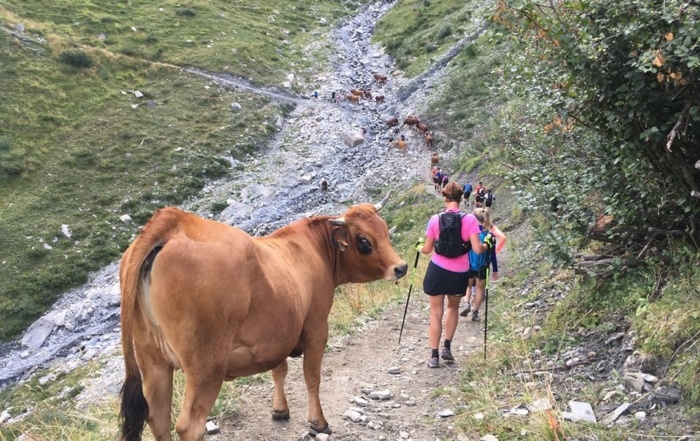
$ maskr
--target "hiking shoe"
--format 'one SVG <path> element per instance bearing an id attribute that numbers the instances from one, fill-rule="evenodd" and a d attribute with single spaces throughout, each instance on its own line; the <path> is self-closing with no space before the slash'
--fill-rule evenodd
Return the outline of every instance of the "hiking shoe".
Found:
<path id="1" fill-rule="evenodd" d="M 435 357 L 436 358 L 431 358 L 427 360 L 427 366 L 430 368 L 438 368 L 439 366 L 439 359 Z"/>
<path id="2" fill-rule="evenodd" d="M 454 359 L 453 355 L 451 353 L 450 349 L 444 347 L 441 353 L 441 358 L 444 360 L 449 361 L 453 361 Z"/>
<path id="3" fill-rule="evenodd" d="M 480 317 L 479 316 L 478 311 L 473 311 L 472 315 L 472 319 L 470 319 L 474 322 L 478 322 L 480 321 Z"/>
<path id="4" fill-rule="evenodd" d="M 466 302 L 466 307 L 460 312 L 460 316 L 464 317 L 468 316 L 468 315 L 471 310 L 471 302 Z"/>

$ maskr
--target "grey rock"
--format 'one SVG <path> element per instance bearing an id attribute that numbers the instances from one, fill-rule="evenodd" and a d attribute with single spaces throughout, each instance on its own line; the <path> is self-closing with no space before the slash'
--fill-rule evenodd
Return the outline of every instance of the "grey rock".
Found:
<path id="1" fill-rule="evenodd" d="M 220 432 L 220 427 L 212 421 L 207 421 L 205 426 L 207 435 L 211 435 L 216 434 Z"/>
<path id="2" fill-rule="evenodd" d="M 354 133 L 342 132 L 341 137 L 346 144 L 351 147 L 354 147 L 365 142 L 365 139 L 362 134 L 358 133 Z"/>
<path id="3" fill-rule="evenodd" d="M 344 417 L 356 423 L 360 421 L 361 421 L 362 416 L 359 412 L 352 410 L 348 410 L 344 413 Z"/>
<path id="4" fill-rule="evenodd" d="M 31 325 L 22 338 L 22 345 L 31 349 L 37 349 L 44 343 L 55 327 L 55 312 L 50 312 L 37 320 Z"/>
<path id="5" fill-rule="evenodd" d="M 242 107 L 239 103 L 235 102 L 230 105 L 230 106 L 233 111 L 239 111 L 243 108 Z"/>
<path id="6" fill-rule="evenodd" d="M 389 400 L 391 397 L 391 392 L 388 390 L 382 390 L 380 391 L 372 391 L 369 396 L 371 399 L 376 400 Z"/>
<path id="7" fill-rule="evenodd" d="M 630 403 L 623 403 L 614 411 L 608 415 L 603 419 L 603 422 L 606 426 L 611 424 L 615 421 L 628 410 L 631 405 Z"/>
<path id="8" fill-rule="evenodd" d="M 15 27 L 18 32 L 23 32 L 25 31 L 25 27 L 24 24 L 20 23 L 17 23 Z"/>
<path id="9" fill-rule="evenodd" d="M 453 410 L 449 409 L 444 409 L 439 411 L 438 411 L 436 415 L 441 418 L 446 418 L 451 417 L 455 415 Z"/>
<path id="10" fill-rule="evenodd" d="M 597 422 L 592 406 L 589 403 L 576 401 L 570 401 L 569 404 L 571 408 L 572 421 L 585 421 L 595 423 Z"/>
<path id="11" fill-rule="evenodd" d="M 664 385 L 659 387 L 655 390 L 652 395 L 652 401 L 657 402 L 661 402 L 674 404 L 679 402 L 681 398 L 681 390 L 677 388 L 672 386 L 668 386 Z"/>

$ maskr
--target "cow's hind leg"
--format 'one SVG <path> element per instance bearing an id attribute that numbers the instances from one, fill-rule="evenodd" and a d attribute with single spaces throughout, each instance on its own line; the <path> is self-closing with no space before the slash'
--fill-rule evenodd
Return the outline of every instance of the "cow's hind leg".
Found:
<path id="1" fill-rule="evenodd" d="M 199 441 L 204 439 L 206 420 L 215 402 L 224 380 L 225 369 L 217 369 L 212 366 L 207 367 L 200 365 L 189 371 L 185 372 L 186 381 L 184 402 L 176 424 L 176 428 L 180 441 Z"/>
<path id="2" fill-rule="evenodd" d="M 171 441 L 171 409 L 173 385 L 173 368 L 166 362 L 159 358 L 142 355 L 142 361 L 141 366 L 144 388 L 144 394 L 149 404 L 149 413 L 148 424 L 153 434 L 156 441 Z M 149 352 L 142 351 L 141 354 L 150 354 L 155 352 Z"/>
<path id="3" fill-rule="evenodd" d="M 273 420 L 289 420 L 290 416 L 288 405 L 284 389 L 286 376 L 288 371 L 288 364 L 286 359 L 273 369 L 272 370 L 272 377 L 274 384 L 274 392 L 272 416 Z"/>

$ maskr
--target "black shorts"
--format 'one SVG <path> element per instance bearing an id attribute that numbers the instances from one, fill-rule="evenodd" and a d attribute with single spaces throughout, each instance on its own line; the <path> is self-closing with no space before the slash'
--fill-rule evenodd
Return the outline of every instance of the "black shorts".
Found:
<path id="1" fill-rule="evenodd" d="M 475 201 L 478 202 L 482 202 L 484 201 L 484 197 L 482 196 L 476 195 L 475 197 Z"/>
<path id="2" fill-rule="evenodd" d="M 486 274 L 488 267 L 484 267 L 483 269 L 477 270 L 470 269 L 467 274 L 468 274 L 468 278 L 471 279 L 476 278 L 480 280 L 485 280 L 486 278 Z"/>
<path id="3" fill-rule="evenodd" d="M 437 177 L 433 177 L 433 181 L 436 185 L 438 183 L 438 179 Z"/>
<path id="4" fill-rule="evenodd" d="M 468 282 L 468 272 L 460 273 L 453 272 L 442 268 L 435 264 L 431 261 L 426 272 L 423 282 L 423 290 L 426 294 L 431 296 L 436 295 L 452 295 L 460 297 L 465 295 Z"/>
<path id="5" fill-rule="evenodd" d="M 470 198 L 471 192 L 468 192 L 464 194 L 464 199 L 467 200 Z"/>

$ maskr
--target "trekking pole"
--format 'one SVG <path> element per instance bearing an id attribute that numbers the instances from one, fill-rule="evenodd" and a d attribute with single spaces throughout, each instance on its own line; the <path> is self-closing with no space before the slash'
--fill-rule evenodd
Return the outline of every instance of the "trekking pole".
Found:
<path id="1" fill-rule="evenodd" d="M 415 274 L 418 262 L 420 256 L 420 252 L 418 250 L 415 259 L 414 268 L 411 276 L 411 280 L 410 284 L 404 312 L 401 326 L 400 330 L 399 341 L 398 339 L 399 344 L 400 344 L 406 316 L 409 302 Z"/>
<path id="2" fill-rule="evenodd" d="M 486 274 L 485 295 L 484 293 L 485 299 L 485 310 L 484 331 L 484 360 L 486 360 L 487 337 L 488 321 L 488 308 L 489 286 L 490 270 L 488 267 L 486 270 Z"/>

